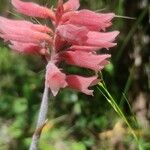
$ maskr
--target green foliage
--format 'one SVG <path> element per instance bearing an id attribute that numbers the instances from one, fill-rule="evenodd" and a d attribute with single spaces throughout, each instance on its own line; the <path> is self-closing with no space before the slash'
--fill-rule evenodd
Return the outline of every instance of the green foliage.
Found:
<path id="1" fill-rule="evenodd" d="M 134 138 L 137 143 L 140 150 L 142 150 L 141 145 L 139 142 L 139 140 L 135 133 L 133 128 L 131 124 L 126 117 L 124 113 L 120 108 L 119 106 L 111 95 L 108 91 L 105 85 L 104 81 L 103 80 L 100 84 L 99 82 L 99 86 L 100 88 L 99 89 L 100 91 L 106 99 L 108 102 L 116 112 L 122 120 L 126 123 L 130 130 L 130 131 L 132 134 Z M 134 120 L 134 123 L 137 127 L 138 125 L 138 124 L 136 120 L 134 114 L 133 116 Z M 130 104 L 128 103 L 129 104 L 129 108 L 130 108 Z"/>

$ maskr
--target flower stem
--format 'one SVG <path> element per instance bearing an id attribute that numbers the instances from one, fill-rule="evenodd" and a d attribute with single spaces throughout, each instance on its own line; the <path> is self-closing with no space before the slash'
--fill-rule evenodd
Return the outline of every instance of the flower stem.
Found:
<path id="1" fill-rule="evenodd" d="M 30 146 L 29 150 L 37 150 L 39 140 L 41 133 L 41 132 L 43 128 L 46 123 L 46 118 L 48 111 L 48 100 L 49 90 L 47 86 L 45 84 L 45 87 L 43 95 L 41 104 L 39 114 L 37 123 L 35 132 L 34 133 L 32 138 L 32 142 Z"/>

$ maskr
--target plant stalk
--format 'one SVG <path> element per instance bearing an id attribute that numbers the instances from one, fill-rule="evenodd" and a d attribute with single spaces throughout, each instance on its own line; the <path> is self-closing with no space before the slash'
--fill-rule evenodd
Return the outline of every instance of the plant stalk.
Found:
<path id="1" fill-rule="evenodd" d="M 44 91 L 41 104 L 39 113 L 38 117 L 37 126 L 36 124 L 36 129 L 32 137 L 32 140 L 29 150 L 38 150 L 38 144 L 41 133 L 42 130 L 46 123 L 46 118 L 48 111 L 48 102 L 49 90 L 47 86 L 45 85 Z"/>

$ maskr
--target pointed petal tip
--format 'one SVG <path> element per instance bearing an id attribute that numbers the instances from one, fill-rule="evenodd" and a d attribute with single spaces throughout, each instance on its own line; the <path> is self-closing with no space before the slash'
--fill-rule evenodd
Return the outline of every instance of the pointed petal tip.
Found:
<path id="1" fill-rule="evenodd" d="M 80 3 L 79 0 L 69 0 L 65 3 L 64 3 L 63 7 L 64 5 L 64 10 L 67 11 L 71 11 L 76 10 L 80 7 Z"/>
<path id="2" fill-rule="evenodd" d="M 116 36 L 117 36 L 121 33 L 120 32 L 116 30 L 117 31 L 113 31 L 115 35 Z"/>
<path id="3" fill-rule="evenodd" d="M 58 94 L 58 91 L 51 90 L 52 93 L 54 97 Z"/>
<path id="4" fill-rule="evenodd" d="M 94 96 L 93 92 L 95 91 L 93 90 L 88 90 L 83 92 L 85 93 L 85 94 L 90 96 Z"/>

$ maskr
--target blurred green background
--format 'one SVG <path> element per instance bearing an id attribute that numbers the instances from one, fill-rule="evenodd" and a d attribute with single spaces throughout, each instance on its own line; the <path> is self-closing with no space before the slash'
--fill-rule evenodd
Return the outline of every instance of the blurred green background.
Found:
<path id="1" fill-rule="evenodd" d="M 104 80 L 108 89 L 127 118 L 133 127 L 135 133 L 139 138 L 142 150 L 150 150 L 150 48 L 150 39 L 149 35 L 150 31 L 149 25 L 150 21 L 150 6 L 147 0 L 81 0 L 81 8 L 84 8 L 104 12 L 113 12 L 120 16 L 128 16 L 136 19 L 124 19 L 119 17 L 114 19 L 112 29 L 109 30 L 119 30 L 120 34 L 118 38 L 118 45 L 107 52 L 112 53 L 111 63 L 102 71 Z M 51 98 L 49 105 L 48 122 L 43 131 L 40 142 L 40 150 L 137 150 L 138 147 L 127 126 L 117 114 L 104 97 L 98 88 L 94 86 L 94 96 L 88 96 L 69 89 L 63 89 L 56 98 Z M 25 56 L 12 52 L 2 40 L 0 40 L 0 150 L 27 150 L 31 141 L 31 137 L 34 131 L 43 90 L 45 68 L 45 63 L 39 56 Z M 17 14 L 12 8 L 9 0 L 0 0 L 0 15 L 11 18 L 15 18 Z M 36 2 L 50 7 L 55 4 L 56 0 L 34 0 Z M 71 72 L 82 71 L 75 68 L 65 68 Z M 137 118 L 139 125 L 132 123 L 133 115 Z M 31 21 L 31 18 L 25 18 Z"/>

